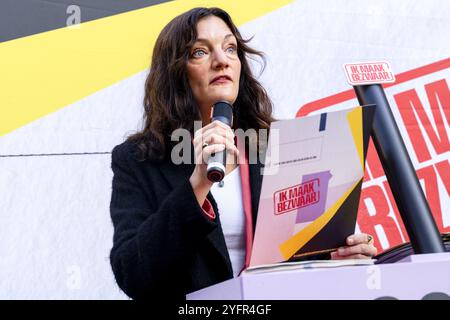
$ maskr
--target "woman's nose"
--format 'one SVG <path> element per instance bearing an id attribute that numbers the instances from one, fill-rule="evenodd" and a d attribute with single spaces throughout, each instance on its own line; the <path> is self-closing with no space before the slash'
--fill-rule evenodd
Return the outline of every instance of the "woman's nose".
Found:
<path id="1" fill-rule="evenodd" d="M 221 49 L 219 50 L 215 50 L 214 55 L 213 61 L 213 65 L 212 65 L 214 69 L 221 69 L 227 67 L 229 62 L 228 63 L 228 58 L 225 52 Z"/>

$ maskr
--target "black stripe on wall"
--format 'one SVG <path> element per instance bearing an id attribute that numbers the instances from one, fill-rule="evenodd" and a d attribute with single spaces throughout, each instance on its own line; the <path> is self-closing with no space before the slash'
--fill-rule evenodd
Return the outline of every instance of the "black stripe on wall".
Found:
<path id="1" fill-rule="evenodd" d="M 67 26 L 67 20 L 72 13 L 67 13 L 67 8 L 71 5 L 76 5 L 80 7 L 80 13 L 81 23 L 101 18 L 166 2 L 170 2 L 167 0 L 0 0 L 0 42 L 2 42 L 60 28 Z"/>

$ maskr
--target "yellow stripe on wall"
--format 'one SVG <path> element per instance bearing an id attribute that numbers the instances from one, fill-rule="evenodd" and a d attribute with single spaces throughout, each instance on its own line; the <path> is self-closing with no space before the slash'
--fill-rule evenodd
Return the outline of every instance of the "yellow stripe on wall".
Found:
<path id="1" fill-rule="evenodd" d="M 236 24 L 241 25 L 287 4 L 293 0 L 200 1 L 196 0 L 178 0 L 83 23 L 78 28 L 68 27 L 0 43 L 0 137 L 28 123 L 77 101 L 97 91 L 148 68 L 154 43 L 160 31 L 172 18 L 191 8 L 199 6 L 220 7 L 229 12 Z"/>

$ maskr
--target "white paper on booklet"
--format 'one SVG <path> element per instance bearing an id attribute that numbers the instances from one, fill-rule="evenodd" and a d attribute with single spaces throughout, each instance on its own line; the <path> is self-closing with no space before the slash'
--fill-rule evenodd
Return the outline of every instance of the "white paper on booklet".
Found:
<path id="1" fill-rule="evenodd" d="M 374 259 L 348 259 L 346 260 L 322 260 L 300 261 L 279 263 L 273 264 L 261 265 L 247 268 L 246 270 L 242 272 L 242 275 L 247 274 L 255 274 L 271 272 L 277 272 L 295 270 L 307 269 L 328 268 L 333 268 L 350 266 L 354 266 L 373 265 L 376 260 Z"/>

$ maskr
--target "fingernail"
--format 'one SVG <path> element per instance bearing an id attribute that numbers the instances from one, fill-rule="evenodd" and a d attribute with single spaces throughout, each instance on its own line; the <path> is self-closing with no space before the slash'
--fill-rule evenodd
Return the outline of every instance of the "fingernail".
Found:
<path id="1" fill-rule="evenodd" d="M 353 244 L 354 243 L 354 239 L 350 237 L 349 239 L 348 237 L 348 241 L 347 241 L 349 245 Z"/>

